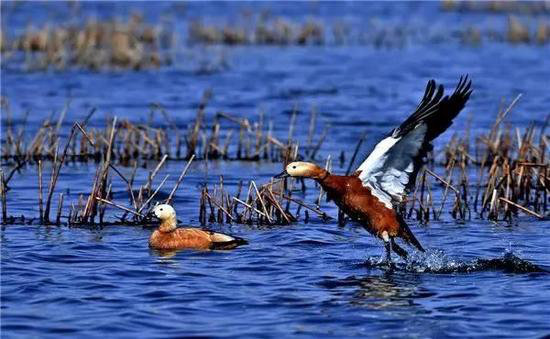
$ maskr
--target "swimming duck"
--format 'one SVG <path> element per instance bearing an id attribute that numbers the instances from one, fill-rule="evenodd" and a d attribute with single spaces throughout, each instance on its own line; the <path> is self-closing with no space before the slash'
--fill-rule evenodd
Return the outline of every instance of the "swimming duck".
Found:
<path id="1" fill-rule="evenodd" d="M 275 177 L 300 177 L 315 179 L 327 193 L 328 199 L 334 201 L 342 211 L 354 220 L 359 222 L 370 233 L 383 240 L 386 251 L 386 262 L 391 262 L 391 251 L 404 258 L 409 254 L 394 241 L 396 237 L 402 238 L 405 242 L 423 252 L 425 251 L 396 209 L 408 192 L 414 187 L 417 174 L 424 163 L 427 152 L 432 149 L 431 141 L 440 135 L 451 125 L 453 120 L 464 107 L 471 94 L 471 83 L 466 76 L 461 78 L 452 95 L 443 97 L 444 89 L 442 85 L 437 86 L 433 79 L 428 82 L 423 98 L 414 112 L 398 127 L 394 129 L 376 145 L 370 154 L 353 174 L 344 176 L 332 174 L 315 164 L 306 162 L 293 162 L 287 165 L 284 171 Z"/>
<path id="2" fill-rule="evenodd" d="M 160 226 L 153 232 L 149 240 L 149 246 L 154 249 L 161 250 L 196 249 L 232 249 L 236 247 L 248 243 L 244 239 L 215 232 L 193 228 L 177 228 L 176 212 L 172 206 L 166 204 L 162 204 L 155 207 L 152 212 L 161 222 Z"/>

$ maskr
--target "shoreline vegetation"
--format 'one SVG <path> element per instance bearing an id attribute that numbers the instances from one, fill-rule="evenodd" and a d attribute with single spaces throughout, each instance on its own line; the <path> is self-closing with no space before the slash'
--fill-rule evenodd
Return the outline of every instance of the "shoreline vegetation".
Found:
<path id="1" fill-rule="evenodd" d="M 285 163 L 297 160 L 321 161 L 318 156 L 328 132 L 328 126 L 319 126 L 316 110 L 311 110 L 307 135 L 296 136 L 296 110 L 292 113 L 287 135 L 275 135 L 272 124 L 262 114 L 257 122 L 219 112 L 207 121 L 206 111 L 210 93 L 205 92 L 194 119 L 185 130 L 171 123 L 170 115 L 160 106 L 152 107 L 163 115 L 168 125 L 154 128 L 115 118 L 108 121 L 103 129 L 86 127 L 95 109 L 83 121 L 73 122 L 70 132 L 62 131 L 67 106 L 56 121 L 46 119 L 36 133 L 30 136 L 25 131 L 25 123 L 17 127 L 13 124 L 7 102 L 3 103 L 2 168 L 0 183 L 0 198 L 3 224 L 21 224 L 34 223 L 58 225 L 87 226 L 116 224 L 131 225 L 146 225 L 152 223 L 147 215 L 157 202 L 171 202 L 192 162 L 213 160 Z M 548 218 L 548 194 L 550 190 L 550 164 L 547 156 L 549 140 L 546 131 L 550 116 L 541 124 L 532 124 L 525 129 L 514 128 L 504 121 L 520 99 L 521 94 L 498 112 L 491 130 L 474 136 L 469 130 L 452 137 L 448 144 L 432 153 L 427 165 L 418 175 L 416 188 L 399 208 L 404 217 L 426 224 L 431 220 L 440 220 L 449 214 L 454 220 L 463 221 L 473 218 L 512 222 L 521 214 L 540 219 Z M 199 193 L 199 219 L 202 226 L 211 223 L 234 223 L 264 226 L 289 224 L 299 220 L 307 223 L 312 216 L 324 220 L 332 218 L 320 209 L 325 195 L 320 190 L 314 202 L 305 202 L 298 197 L 309 188 L 303 180 L 274 181 L 263 183 L 241 181 L 235 192 L 227 191 L 222 175 L 214 186 L 204 185 Z M 18 217 L 9 215 L 10 180 L 21 170 L 36 170 L 39 217 Z M 96 165 L 96 175 L 90 179 L 91 191 L 76 198 L 56 189 L 60 173 L 68 162 Z M 154 179 L 166 163 L 176 161 L 185 165 L 173 188 L 166 194 L 168 174 L 155 187 Z M 324 166 L 331 170 L 333 160 L 340 161 L 340 167 L 352 172 L 363 137 L 351 156 L 342 151 L 339 157 L 328 156 Z M 127 200 L 113 197 L 112 182 L 118 179 L 127 189 Z M 435 185 L 444 189 L 441 201 L 434 199 L 433 192 Z M 123 175 L 121 167 L 132 170 L 130 177 Z M 338 224 L 345 224 L 346 218 L 340 215 Z M 52 172 L 44 173 L 46 163 Z M 117 208 L 106 214 L 107 207 Z M 140 186 L 135 181 L 145 181 Z M 52 208 L 57 200 L 57 209 Z M 49 176 L 49 182 L 42 181 Z"/>
<path id="2" fill-rule="evenodd" d="M 167 19 L 155 24 L 145 22 L 143 14 L 135 13 L 125 18 L 110 19 L 82 18 L 79 25 L 72 20 L 66 23 L 52 22 L 40 26 L 30 25 L 23 30 L 14 31 L 1 28 L 0 37 L 1 67 L 18 67 L 28 71 L 63 70 L 73 68 L 89 69 L 94 71 L 111 70 L 142 70 L 170 66 L 181 52 L 195 45 L 204 46 L 241 46 L 254 45 L 277 46 L 325 46 L 364 45 L 379 48 L 403 48 L 416 43 L 438 44 L 445 41 L 471 46 L 481 46 L 485 43 L 498 43 L 547 45 L 550 41 L 550 22 L 545 15 L 550 12 L 549 2 L 492 1 L 482 2 L 441 1 L 440 9 L 443 13 L 452 12 L 487 12 L 502 15 L 495 21 L 503 24 L 491 24 L 486 27 L 468 23 L 462 26 L 444 31 L 435 30 L 428 24 L 395 23 L 383 22 L 373 18 L 361 23 L 353 22 L 345 17 L 332 19 L 328 22 L 315 17 L 297 18 L 276 16 L 265 10 L 260 12 L 251 10 L 244 11 L 232 22 L 213 22 L 204 17 L 186 18 L 178 32 L 173 22 Z M 222 54 L 219 63 L 226 64 L 226 57 Z M 202 55 L 206 60 L 213 56 Z"/>

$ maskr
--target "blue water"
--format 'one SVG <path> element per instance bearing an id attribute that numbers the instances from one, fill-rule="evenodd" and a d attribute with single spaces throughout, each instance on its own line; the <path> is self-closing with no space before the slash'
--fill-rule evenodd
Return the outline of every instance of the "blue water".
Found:
<path id="1" fill-rule="evenodd" d="M 410 264 L 398 263 L 394 270 L 376 265 L 383 252 L 381 244 L 353 223 L 339 228 L 335 219 L 324 222 L 315 217 L 286 226 L 263 227 L 209 224 L 209 228 L 245 237 L 250 244 L 235 250 L 213 252 L 183 251 L 167 257 L 151 251 L 146 244 L 152 228 L 121 226 L 76 228 L 35 225 L 4 225 L 1 229 L 1 328 L 3 337 L 131 337 L 234 336 L 263 337 L 444 337 L 448 336 L 541 337 L 550 334 L 550 223 L 522 215 L 512 224 L 475 219 L 459 224 L 446 214 L 443 219 L 424 226 L 410 219 L 411 228 L 428 252 Z M 488 130 L 503 99 L 507 104 L 519 94 L 524 95 L 506 121 L 521 128 L 545 119 L 549 107 L 550 47 L 486 42 L 479 47 L 465 46 L 454 40 L 435 42 L 416 38 L 403 48 L 380 48 L 359 44 L 296 47 L 248 46 L 183 46 L 174 65 L 155 71 L 92 71 L 73 69 L 65 71 L 27 72 L 13 63 L 2 66 L 1 95 L 9 101 L 17 130 L 26 110 L 30 110 L 26 131 L 30 133 L 53 111 L 57 114 L 71 98 L 65 126 L 86 116 L 92 106 L 99 108 L 89 126 L 102 126 L 110 115 L 142 122 L 148 121 L 150 103 L 161 102 L 182 130 L 192 121 L 203 91 L 211 88 L 214 94 L 206 112 L 209 118 L 220 110 L 257 121 L 261 110 L 274 124 L 274 132 L 286 137 L 290 110 L 299 107 L 297 138 L 305 139 L 311 108 L 319 112 L 319 127 L 330 125 L 330 132 L 317 159 L 321 164 L 330 153 L 335 158 L 344 150 L 348 159 L 360 135 L 366 131 L 365 151 L 416 107 L 427 80 L 433 78 L 452 88 L 461 74 L 469 73 L 474 82 L 474 95 L 452 128 L 437 141 L 439 146 L 471 124 L 473 134 Z M 184 38 L 189 20 L 199 15 L 211 21 L 230 21 L 244 8 L 269 9 L 274 13 L 302 20 L 309 15 L 328 21 L 344 18 L 359 28 L 362 20 L 375 19 L 387 24 L 403 22 L 409 27 L 429 29 L 430 34 L 454 31 L 466 21 L 488 29 L 504 26 L 506 15 L 440 12 L 438 3 L 261 3 L 192 3 L 188 4 L 156 3 L 82 3 L 74 22 L 92 13 L 99 17 L 124 16 L 139 8 L 152 23 L 164 16 L 176 17 L 175 28 Z M 281 170 L 281 164 L 262 162 L 195 161 L 176 196 L 175 209 L 184 224 L 198 226 L 200 185 L 214 182 L 223 174 L 225 187 L 233 191 L 239 180 L 265 182 Z M 70 11 L 64 3 L 7 5 L 2 4 L 2 19 L 13 31 L 22 30 L 30 19 L 36 27 L 48 21 L 64 21 Z M 37 216 L 36 169 L 31 166 L 13 176 L 7 207 L 11 215 Z M 66 193 L 66 205 L 89 191 L 96 167 L 93 163 L 65 165 L 57 190 Z M 200 70 L 201 59 L 223 53 L 230 67 L 205 73 Z M 170 161 L 160 172 L 155 183 L 170 173 L 166 187 L 172 187 L 184 164 Z M 303 199 L 312 203 L 319 194 L 311 182 Z M 113 178 L 114 193 L 124 197 L 125 183 Z M 321 208 L 335 218 L 337 211 L 332 203 L 323 202 Z M 147 169 L 138 170 L 138 183 L 146 179 Z M 434 200 L 440 202 L 442 190 L 435 186 Z M 163 125 L 162 117 L 154 117 L 154 124 Z M 334 172 L 345 172 L 335 161 Z M 117 210 L 109 210 L 109 216 L 119 215 Z"/>

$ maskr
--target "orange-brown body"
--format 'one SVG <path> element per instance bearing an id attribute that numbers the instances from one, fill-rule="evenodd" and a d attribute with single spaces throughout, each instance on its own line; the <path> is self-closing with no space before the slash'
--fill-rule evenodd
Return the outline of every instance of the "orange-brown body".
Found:
<path id="1" fill-rule="evenodd" d="M 175 213 L 163 219 L 159 227 L 151 235 L 149 241 L 149 246 L 155 249 L 164 251 L 186 249 L 197 249 L 201 250 L 214 249 L 232 249 L 247 242 L 243 239 L 211 231 L 194 228 L 176 228 L 176 219 Z M 160 207 L 164 206 L 164 210 L 170 206 L 165 205 L 161 205 Z"/>
<path id="2" fill-rule="evenodd" d="M 402 236 L 401 225 L 397 217 L 395 210 L 388 208 L 373 195 L 368 188 L 364 186 L 357 175 L 345 176 L 340 176 L 328 174 L 322 176 L 323 180 L 318 180 L 330 199 L 334 201 L 342 211 L 354 220 L 360 222 L 362 226 L 372 234 L 380 238 L 382 237 L 382 233 L 386 231 L 390 237 Z"/>
<path id="3" fill-rule="evenodd" d="M 362 182 L 359 178 L 359 172 L 349 176 L 332 175 L 328 171 L 314 165 L 309 167 L 307 176 L 317 181 L 327 193 L 328 198 L 334 201 L 343 212 L 354 220 L 360 223 L 369 232 L 379 238 L 383 239 L 385 231 L 390 238 L 399 237 L 421 249 L 422 248 L 408 227 L 395 210 L 387 207 L 375 196 L 371 192 L 369 188 L 364 186 Z"/>
<path id="4" fill-rule="evenodd" d="M 329 199 L 334 201 L 344 213 L 354 220 L 360 222 L 363 227 L 372 234 L 382 239 L 382 234 L 385 230 L 390 237 L 402 237 L 403 233 L 401 224 L 398 219 L 395 210 L 388 208 L 373 195 L 368 188 L 364 186 L 357 175 L 345 176 L 332 175 L 325 171 L 317 180 L 327 193 Z"/>
<path id="5" fill-rule="evenodd" d="M 189 248 L 190 249 L 201 249 L 205 250 L 211 248 L 213 243 L 212 235 L 209 232 L 197 229 L 187 228 L 178 228 L 168 231 L 164 231 L 159 228 L 152 233 L 149 242 L 149 247 L 161 250 L 172 250 Z"/>

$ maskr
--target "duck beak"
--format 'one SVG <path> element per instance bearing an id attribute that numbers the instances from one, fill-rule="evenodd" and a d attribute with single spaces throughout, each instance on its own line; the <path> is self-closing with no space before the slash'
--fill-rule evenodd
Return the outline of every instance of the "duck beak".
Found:
<path id="1" fill-rule="evenodd" d="M 152 210 L 148 212 L 146 216 L 147 218 L 152 219 L 158 219 L 153 211 L 154 210 Z"/>
<path id="2" fill-rule="evenodd" d="M 285 178 L 290 177 L 290 176 L 286 170 L 285 170 L 279 174 L 273 177 L 276 178 Z"/>

